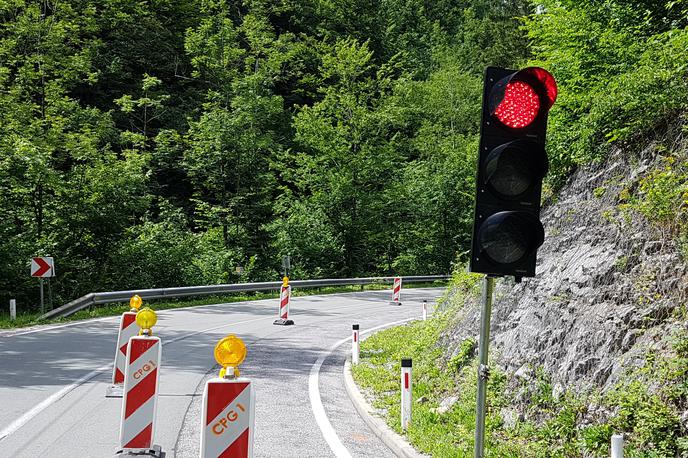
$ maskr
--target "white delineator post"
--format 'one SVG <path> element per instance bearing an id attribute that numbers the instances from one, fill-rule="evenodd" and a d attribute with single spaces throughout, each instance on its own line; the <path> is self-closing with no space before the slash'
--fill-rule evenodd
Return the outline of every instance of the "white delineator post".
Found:
<path id="1" fill-rule="evenodd" d="M 106 389 L 106 397 L 121 397 L 123 393 L 121 389 L 125 379 L 125 373 L 127 349 L 130 339 L 138 334 L 139 329 L 136 323 L 136 311 L 124 312 L 120 318 L 118 336 L 115 351 L 115 356 L 112 377 L 112 385 Z"/>
<path id="2" fill-rule="evenodd" d="M 423 321 L 427 320 L 427 300 L 423 300 L 422 305 L 422 319 Z"/>
<path id="3" fill-rule="evenodd" d="M 360 345 L 359 338 L 359 324 L 353 324 L 352 327 L 352 364 L 358 364 L 359 362 Z"/>
<path id="4" fill-rule="evenodd" d="M 129 341 L 127 351 L 121 419 L 120 437 L 119 438 L 121 450 L 119 453 L 136 452 L 150 452 L 155 448 L 159 453 L 159 447 L 153 447 L 155 427 L 158 392 L 159 373 L 161 357 L 161 341 L 158 337 L 146 335 L 132 337 Z"/>
<path id="5" fill-rule="evenodd" d="M 404 431 L 408 429 L 411 423 L 412 397 L 412 359 L 402 359 L 401 362 L 401 426 Z"/>
<path id="6" fill-rule="evenodd" d="M 12 321 L 16 320 L 16 300 L 14 299 L 10 299 L 9 304 L 10 318 Z"/>
<path id="7" fill-rule="evenodd" d="M 235 458 L 251 458 L 253 454 L 253 435 L 255 420 L 255 394 L 250 380 L 241 378 L 232 379 L 233 367 L 226 371 L 230 376 L 223 378 L 212 378 L 206 384 L 203 395 L 201 446 L 200 458 L 209 458 L 228 457 Z"/>
<path id="8" fill-rule="evenodd" d="M 618 434 L 614 434 L 611 438 L 611 458 L 624 458 L 624 442 L 623 435 Z"/>
<path id="9" fill-rule="evenodd" d="M 402 286 L 402 278 L 400 277 L 395 277 L 393 285 L 393 296 L 392 300 L 389 304 L 397 305 L 401 305 L 400 299 L 400 295 Z"/>

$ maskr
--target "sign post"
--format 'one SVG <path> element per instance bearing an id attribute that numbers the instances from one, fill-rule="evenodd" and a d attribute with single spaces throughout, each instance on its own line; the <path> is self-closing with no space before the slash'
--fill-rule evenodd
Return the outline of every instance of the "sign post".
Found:
<path id="1" fill-rule="evenodd" d="M 31 261 L 31 277 L 39 277 L 40 293 L 40 298 L 41 314 L 45 314 L 44 299 L 44 285 L 43 278 L 49 278 L 55 276 L 54 262 L 53 257 L 33 257 Z"/>
<path id="2" fill-rule="evenodd" d="M 290 261 L 290 257 L 291 256 L 287 255 L 282 257 L 282 264 L 284 275 L 282 276 L 286 277 L 289 277 L 290 270 L 291 266 Z"/>
<path id="3" fill-rule="evenodd" d="M 482 302 L 481 319 L 481 326 L 479 342 L 479 353 L 478 384 L 476 414 L 475 444 L 474 453 L 474 458 L 483 458 L 484 448 L 487 382 L 489 375 L 488 357 L 490 325 L 492 302 L 494 283 L 494 277 L 488 275 L 483 278 L 481 304 Z"/>

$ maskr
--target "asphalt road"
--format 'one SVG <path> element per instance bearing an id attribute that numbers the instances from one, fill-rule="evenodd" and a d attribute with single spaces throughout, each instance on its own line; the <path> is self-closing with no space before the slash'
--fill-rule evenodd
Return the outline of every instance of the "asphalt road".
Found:
<path id="1" fill-rule="evenodd" d="M 344 389 L 342 369 L 344 359 L 351 345 L 347 342 L 334 349 L 334 345 L 351 335 L 351 324 L 360 323 L 361 331 L 405 319 L 420 317 L 422 300 L 427 298 L 430 303 L 444 291 L 439 289 L 404 289 L 401 307 L 389 305 L 390 291 L 366 292 L 292 298 L 290 316 L 297 324 L 286 327 L 273 325 L 277 309 L 277 299 L 161 311 L 154 331 L 163 341 L 162 359 L 155 443 L 161 445 L 167 457 L 198 457 L 201 399 L 200 394 L 206 380 L 218 372 L 212 355 L 215 342 L 231 332 L 242 338 L 248 346 L 248 355 L 241 369 L 242 375 L 253 380 L 256 393 L 255 457 L 335 457 L 331 444 L 340 443 L 340 456 L 385 458 L 394 456 L 371 432 L 357 414 Z M 104 397 L 111 374 L 117 330 L 117 318 L 109 318 L 0 336 L 0 457 L 110 457 L 117 451 L 121 399 Z M 322 400 L 323 414 L 319 415 L 313 405 L 314 395 Z M 320 359 L 322 367 L 316 371 L 313 366 Z"/>

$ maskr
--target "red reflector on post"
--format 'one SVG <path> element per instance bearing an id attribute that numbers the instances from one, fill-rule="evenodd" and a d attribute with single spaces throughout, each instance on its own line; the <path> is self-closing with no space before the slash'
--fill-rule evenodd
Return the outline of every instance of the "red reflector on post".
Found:
<path id="1" fill-rule="evenodd" d="M 506 86 L 503 98 L 495 110 L 494 115 L 501 123 L 508 127 L 517 129 L 526 127 L 532 123 L 536 118 L 540 109 L 540 98 L 534 88 L 528 84 L 522 81 L 511 81 Z"/>

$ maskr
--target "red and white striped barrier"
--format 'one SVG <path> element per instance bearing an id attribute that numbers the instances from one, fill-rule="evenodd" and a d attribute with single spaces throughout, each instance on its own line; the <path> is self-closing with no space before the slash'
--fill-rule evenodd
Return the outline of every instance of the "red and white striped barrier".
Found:
<path id="1" fill-rule="evenodd" d="M 358 364 L 359 362 L 360 345 L 359 338 L 359 324 L 353 324 L 352 327 L 352 364 Z"/>
<path id="2" fill-rule="evenodd" d="M 278 313 L 279 317 L 273 324 L 280 325 L 293 325 L 294 321 L 288 318 L 289 312 L 289 308 L 291 293 L 291 286 L 288 285 L 288 280 L 285 276 L 284 284 L 281 286 L 280 301 Z"/>
<path id="3" fill-rule="evenodd" d="M 152 452 L 155 427 L 160 363 L 161 359 L 161 342 L 158 337 L 142 335 L 130 338 L 127 352 L 124 385 L 124 393 L 121 416 L 120 440 L 121 452 Z"/>
<path id="4" fill-rule="evenodd" d="M 241 379 L 213 378 L 206 383 L 203 396 L 201 447 L 200 458 L 251 458 L 253 454 L 253 435 L 255 420 L 255 396 L 251 382 L 247 379 Z"/>
<path id="5" fill-rule="evenodd" d="M 422 305 L 422 320 L 425 321 L 427 320 L 427 300 L 423 300 Z"/>
<path id="6" fill-rule="evenodd" d="M 138 335 L 139 329 L 135 322 L 136 316 L 136 312 L 126 312 L 122 314 L 120 321 L 113 368 L 112 383 L 106 390 L 106 397 L 122 397 L 122 384 L 124 384 L 127 348 L 130 338 Z"/>
<path id="7" fill-rule="evenodd" d="M 400 295 L 402 287 L 402 278 L 400 277 L 395 277 L 393 285 L 393 296 L 392 300 L 389 304 L 396 305 L 401 305 L 400 299 Z"/>
<path id="8" fill-rule="evenodd" d="M 411 423 L 412 395 L 412 359 L 402 359 L 401 362 L 401 426 L 403 430 L 407 430 Z"/>

